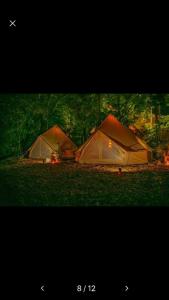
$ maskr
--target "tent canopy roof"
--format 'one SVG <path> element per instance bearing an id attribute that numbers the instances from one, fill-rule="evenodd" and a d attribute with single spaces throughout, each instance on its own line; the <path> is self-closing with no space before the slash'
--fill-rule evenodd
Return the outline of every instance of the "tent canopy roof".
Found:
<path id="1" fill-rule="evenodd" d="M 72 141 L 64 132 L 58 125 L 54 125 L 54 126 L 50 128 L 45 132 L 41 135 L 51 146 L 51 147 L 57 145 L 55 144 L 59 144 L 60 147 L 64 147 L 64 145 L 68 145 L 68 143 L 71 147 L 72 148 L 76 149 L 76 146 Z"/>
<path id="2" fill-rule="evenodd" d="M 109 114 L 101 124 L 99 127 L 99 131 L 100 130 L 114 140 L 127 147 L 130 147 L 136 144 L 138 144 L 138 142 L 136 138 L 134 133 L 129 129 L 123 126 L 113 115 Z"/>
<path id="3" fill-rule="evenodd" d="M 114 141 L 127 151 L 147 150 L 151 152 L 151 148 L 143 141 L 139 138 L 128 128 L 122 125 L 113 115 L 109 114 L 103 121 L 101 124 L 94 133 L 92 133 L 90 137 L 87 140 L 77 151 L 81 151 L 89 142 L 95 134 L 97 131 L 101 131 L 103 133 L 108 137 Z"/>
<path id="4" fill-rule="evenodd" d="M 65 148 L 74 150 L 77 148 L 75 144 L 72 141 L 64 132 L 58 125 L 54 125 L 54 126 L 50 128 L 45 132 L 41 134 L 38 138 L 40 137 L 41 138 L 54 150 L 56 150 L 58 146 L 64 149 Z M 35 143 L 29 148 L 31 149 L 34 145 Z"/>

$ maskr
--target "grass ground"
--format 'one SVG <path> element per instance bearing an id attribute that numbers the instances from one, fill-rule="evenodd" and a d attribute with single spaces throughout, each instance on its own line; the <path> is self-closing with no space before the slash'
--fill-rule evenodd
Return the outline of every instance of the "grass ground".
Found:
<path id="1" fill-rule="evenodd" d="M 89 206 L 169 206 L 169 168 L 149 168 L 145 167 L 136 172 L 136 168 L 126 168 L 122 176 L 118 176 L 115 167 L 111 166 L 95 166 L 81 165 L 77 163 L 63 162 L 57 165 L 36 163 L 32 161 L 24 160 L 19 161 L 15 160 L 7 160 L 0 163 L 0 206 Z"/>

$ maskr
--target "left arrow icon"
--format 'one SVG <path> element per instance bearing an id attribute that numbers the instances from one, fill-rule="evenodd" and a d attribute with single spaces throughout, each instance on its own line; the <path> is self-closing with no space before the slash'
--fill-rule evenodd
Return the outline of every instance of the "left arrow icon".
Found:
<path id="1" fill-rule="evenodd" d="M 45 292 L 45 286 L 43 284 L 41 287 L 41 291 Z"/>

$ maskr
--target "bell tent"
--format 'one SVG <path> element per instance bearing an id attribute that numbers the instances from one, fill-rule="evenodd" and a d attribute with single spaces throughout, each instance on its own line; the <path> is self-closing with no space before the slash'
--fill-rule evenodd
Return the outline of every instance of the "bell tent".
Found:
<path id="1" fill-rule="evenodd" d="M 110 114 L 106 118 L 101 124 L 80 148 L 76 151 L 76 160 L 80 163 L 88 163 L 111 164 L 125 165 L 136 164 L 143 164 L 148 162 L 151 156 L 151 148 L 142 140 L 135 135 L 130 129 L 123 126 L 114 116 Z"/>
<path id="2" fill-rule="evenodd" d="M 75 144 L 72 141 L 63 131 L 59 126 L 55 125 L 39 136 L 37 138 L 28 151 L 28 157 L 34 159 L 50 159 L 53 152 L 56 152 L 60 154 L 62 158 L 72 158 L 74 157 L 74 153 L 77 148 Z"/>

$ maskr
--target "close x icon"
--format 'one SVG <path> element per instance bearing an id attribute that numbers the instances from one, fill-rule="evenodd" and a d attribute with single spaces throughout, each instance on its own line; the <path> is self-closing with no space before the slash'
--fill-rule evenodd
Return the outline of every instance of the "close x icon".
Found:
<path id="1" fill-rule="evenodd" d="M 9 27 L 12 28 L 16 27 L 16 19 L 9 19 Z"/>

